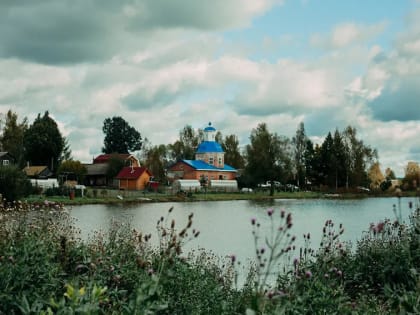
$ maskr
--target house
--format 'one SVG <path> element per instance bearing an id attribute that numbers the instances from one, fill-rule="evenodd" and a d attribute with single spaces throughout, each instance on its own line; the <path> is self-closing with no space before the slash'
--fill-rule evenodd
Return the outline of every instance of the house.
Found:
<path id="1" fill-rule="evenodd" d="M 114 158 L 118 158 L 123 160 L 125 161 L 127 166 L 140 167 L 140 163 L 138 159 L 134 156 L 130 154 L 119 154 L 116 153 L 112 154 L 102 154 L 93 159 L 93 164 L 99 164 L 108 163 L 110 159 Z"/>
<path id="2" fill-rule="evenodd" d="M 87 170 L 85 178 L 85 185 L 90 186 L 108 186 L 107 173 L 109 166 L 107 163 L 101 163 L 99 164 L 83 164 Z"/>
<path id="3" fill-rule="evenodd" d="M 0 152 L 0 166 L 6 166 L 15 164 L 15 159 L 10 153 L 6 152 Z"/>
<path id="4" fill-rule="evenodd" d="M 27 177 L 35 179 L 46 179 L 50 178 L 53 174 L 49 169 L 47 166 L 26 166 L 23 170 Z"/>
<path id="5" fill-rule="evenodd" d="M 127 166 L 122 169 L 119 173 L 116 178 L 119 182 L 119 189 L 128 190 L 144 190 L 147 186 L 149 182 L 152 175 L 148 169 L 144 167 L 135 167 Z"/>
<path id="6" fill-rule="evenodd" d="M 130 154 L 102 154 L 93 159 L 93 164 L 84 164 L 87 170 L 85 178 L 85 185 L 90 186 L 115 186 L 114 180 L 109 180 L 107 175 L 109 167 L 110 160 L 114 158 L 118 158 L 124 161 L 127 166 L 140 167 L 140 163 L 138 159 L 134 156 Z"/>
<path id="7" fill-rule="evenodd" d="M 220 144 L 215 141 L 216 130 L 210 123 L 204 130 L 204 141 L 201 142 L 198 147 L 195 154 L 195 160 L 181 160 L 172 165 L 168 170 L 167 177 L 168 175 L 169 180 L 174 181 L 178 179 L 199 180 L 204 185 L 209 185 L 212 180 L 236 180 L 237 170 L 230 166 L 224 163 L 224 152 Z"/>

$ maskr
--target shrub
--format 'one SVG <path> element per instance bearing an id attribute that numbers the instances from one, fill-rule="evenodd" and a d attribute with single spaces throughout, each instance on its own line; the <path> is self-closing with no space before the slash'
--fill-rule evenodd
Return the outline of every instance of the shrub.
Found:
<path id="1" fill-rule="evenodd" d="M 18 200 L 30 194 L 32 189 L 31 184 L 24 173 L 20 169 L 15 166 L 0 166 L 0 192 L 4 198 L 8 201 Z"/>

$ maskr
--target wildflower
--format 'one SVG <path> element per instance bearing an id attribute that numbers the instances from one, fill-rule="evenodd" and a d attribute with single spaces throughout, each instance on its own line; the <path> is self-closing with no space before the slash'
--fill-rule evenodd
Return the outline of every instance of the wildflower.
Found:
<path id="1" fill-rule="evenodd" d="M 232 255 L 230 256 L 232 264 L 234 264 L 236 260 L 236 256 L 234 255 Z"/>
<path id="2" fill-rule="evenodd" d="M 272 216 L 273 213 L 273 209 L 268 209 L 267 213 L 269 215 L 267 216 Z"/>
<path id="3" fill-rule="evenodd" d="M 148 270 L 148 274 L 151 275 L 155 274 L 154 273 L 154 272 L 153 268 L 149 268 Z"/>
<path id="4" fill-rule="evenodd" d="M 254 225 L 256 224 L 256 218 L 252 218 L 251 220 L 251 224 Z"/>
<path id="5" fill-rule="evenodd" d="M 306 278 L 311 278 L 312 276 L 312 275 L 311 271 L 307 270 L 305 273 Z"/>
<path id="6" fill-rule="evenodd" d="M 294 266 L 298 265 L 299 261 L 298 257 L 297 259 L 296 257 L 293 262 Z"/>

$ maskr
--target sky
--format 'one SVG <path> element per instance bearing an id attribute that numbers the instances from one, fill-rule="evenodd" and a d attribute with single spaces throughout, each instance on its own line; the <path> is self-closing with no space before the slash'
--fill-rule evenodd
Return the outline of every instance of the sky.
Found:
<path id="1" fill-rule="evenodd" d="M 214 0 L 210 1 L 184 0 L 51 0 L 41 1 L 1 0 L 0 5 L 0 111 L 3 115 L 10 109 L 31 123 L 39 113 L 49 112 L 70 144 L 74 159 L 90 163 L 93 157 L 101 153 L 104 135 L 102 129 L 104 119 L 120 115 L 154 145 L 174 143 L 184 125 L 203 129 L 209 122 L 224 135 L 237 134 L 241 147 L 248 143 L 252 129 L 264 121 L 271 132 L 292 138 L 300 122 L 304 122 L 306 133 L 315 143 L 321 143 L 329 131 L 343 130 L 349 125 L 354 127 L 365 144 L 377 149 L 382 169 L 391 167 L 398 176 L 403 176 L 408 161 L 420 162 L 420 0 Z"/>

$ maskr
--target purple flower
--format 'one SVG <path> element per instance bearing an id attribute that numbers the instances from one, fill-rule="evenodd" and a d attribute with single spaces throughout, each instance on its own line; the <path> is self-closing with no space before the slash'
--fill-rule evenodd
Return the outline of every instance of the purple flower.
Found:
<path id="1" fill-rule="evenodd" d="M 311 270 L 310 272 L 309 270 L 305 272 L 306 279 L 307 278 L 311 278 L 312 276 Z"/>
<path id="2" fill-rule="evenodd" d="M 267 216 L 272 216 L 273 213 L 273 209 L 268 209 L 267 213 L 269 215 Z"/>
<path id="3" fill-rule="evenodd" d="M 256 218 L 252 218 L 251 220 L 251 224 L 254 225 L 256 224 Z"/>

